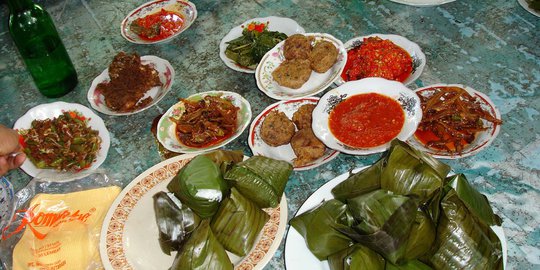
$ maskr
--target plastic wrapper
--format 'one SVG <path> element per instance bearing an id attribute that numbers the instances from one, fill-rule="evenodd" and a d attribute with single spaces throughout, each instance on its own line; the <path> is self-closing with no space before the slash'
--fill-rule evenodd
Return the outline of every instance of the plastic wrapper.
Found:
<path id="1" fill-rule="evenodd" d="M 46 178 L 35 177 L 27 186 L 16 193 L 14 206 L 15 210 L 10 222 L 1 232 L 0 245 L 0 255 L 1 265 L 5 270 L 32 269 L 41 269 L 45 270 L 54 269 L 79 269 L 84 270 L 103 269 L 99 252 L 99 241 L 102 224 L 110 206 L 121 191 L 121 182 L 111 179 L 102 171 L 80 173 L 76 178 L 52 182 Z"/>

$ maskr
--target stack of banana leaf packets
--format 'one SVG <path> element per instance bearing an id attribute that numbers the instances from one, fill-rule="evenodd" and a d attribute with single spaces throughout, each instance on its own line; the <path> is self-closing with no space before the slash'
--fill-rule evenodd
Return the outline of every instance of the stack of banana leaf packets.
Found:
<path id="1" fill-rule="evenodd" d="M 163 252 L 170 255 L 172 251 L 178 251 L 170 270 L 213 269 L 234 269 L 226 250 L 238 256 L 244 256 L 249 253 L 266 222 L 270 217 L 262 208 L 278 206 L 293 167 L 286 162 L 258 156 L 243 160 L 243 151 L 228 151 L 220 150 L 210 153 L 196 156 L 183 167 L 167 186 L 168 192 L 160 192 L 154 195 L 154 207 L 159 233 L 159 241 Z"/>
<path id="2" fill-rule="evenodd" d="M 486 197 L 474 189 L 462 174 L 447 177 L 451 170 L 449 166 L 418 150 L 401 141 L 395 140 L 387 153 L 373 165 L 358 173 L 351 175 L 332 189 L 333 199 L 321 202 L 318 206 L 291 219 L 290 223 L 303 237 L 309 250 L 321 261 L 327 260 L 331 270 L 388 269 L 503 269 L 502 247 L 500 240 L 490 226 L 501 226 L 501 220 L 493 211 Z"/>

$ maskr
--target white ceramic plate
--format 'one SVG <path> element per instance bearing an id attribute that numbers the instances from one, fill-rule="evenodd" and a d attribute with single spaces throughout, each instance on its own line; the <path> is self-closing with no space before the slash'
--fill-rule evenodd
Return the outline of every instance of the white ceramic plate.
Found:
<path id="1" fill-rule="evenodd" d="M 249 102 L 237 93 L 224 91 L 210 91 L 208 92 L 198 93 L 186 98 L 189 100 L 199 100 L 208 95 L 213 96 L 219 96 L 230 101 L 234 105 L 239 108 L 237 119 L 237 131 L 230 137 L 217 144 L 201 148 L 190 147 L 183 144 L 179 141 L 176 132 L 176 123 L 170 120 L 170 118 L 179 118 L 185 111 L 183 102 L 181 101 L 170 107 L 168 111 L 162 116 L 158 123 L 157 130 L 157 137 L 160 143 L 168 150 L 179 153 L 201 153 L 219 148 L 227 144 L 242 134 L 249 124 L 252 116 Z"/>
<path id="2" fill-rule="evenodd" d="M 328 270 L 330 269 L 326 260 L 320 261 L 313 255 L 306 245 L 304 239 L 301 234 L 296 231 L 292 226 L 290 226 L 286 237 L 285 248 L 285 252 L 284 256 L 286 269 L 292 270 L 299 269 L 322 270 Z M 304 202 L 295 215 L 295 217 L 315 207 L 324 200 L 334 199 L 331 191 L 335 186 L 348 178 L 349 172 L 340 175 L 326 183 L 317 190 Z M 504 268 L 506 268 L 507 252 L 507 247 L 506 238 L 502 227 L 498 226 L 492 226 L 493 231 L 495 232 L 501 241 L 501 245 L 503 252 L 503 262 Z M 366 168 L 366 167 L 358 168 L 352 171 L 352 173 L 356 173 Z"/>
<path id="3" fill-rule="evenodd" d="M 341 41 L 331 35 L 322 33 L 305 33 L 304 36 L 311 36 L 315 38 L 315 42 L 322 40 L 332 42 L 339 52 L 336 63 L 325 73 L 319 73 L 312 71 L 309 80 L 301 87 L 297 89 L 293 89 L 281 86 L 273 79 L 272 73 L 285 59 L 283 55 L 283 46 L 286 41 L 282 41 L 271 50 L 265 54 L 257 68 L 255 73 L 257 85 L 260 90 L 267 95 L 272 98 L 280 100 L 286 100 L 314 95 L 323 91 L 335 81 L 341 75 L 347 59 L 347 53 Z"/>
<path id="4" fill-rule="evenodd" d="M 378 146 L 370 148 L 357 148 L 346 145 L 337 139 L 330 130 L 329 125 L 329 116 L 333 109 L 341 102 L 354 95 L 369 93 L 376 93 L 390 97 L 400 104 L 405 114 L 405 121 L 400 133 L 395 137 L 403 141 L 407 140 L 415 132 L 422 117 L 422 113 L 418 96 L 411 90 L 406 87 L 401 83 L 380 78 L 366 78 L 360 80 L 348 82 L 328 92 L 322 97 L 313 112 L 313 128 L 315 135 L 329 147 L 345 153 L 356 155 L 365 155 L 382 152 L 389 148 L 391 142 Z"/>
<path id="5" fill-rule="evenodd" d="M 296 156 L 290 144 L 280 146 L 276 147 L 270 146 L 264 142 L 260 136 L 260 131 L 262 124 L 269 113 L 273 111 L 280 111 L 285 113 L 289 119 L 292 119 L 293 114 L 303 105 L 308 104 L 317 104 L 319 97 L 307 97 L 303 98 L 278 102 L 271 105 L 264 109 L 252 122 L 249 133 L 248 143 L 254 155 L 261 155 L 275 159 L 287 161 L 292 164 Z M 327 148 L 323 156 L 309 164 L 299 167 L 294 167 L 294 170 L 308 170 L 317 167 L 334 159 L 340 152 Z"/>
<path id="6" fill-rule="evenodd" d="M 87 98 L 92 108 L 104 114 L 117 116 L 134 114 L 145 110 L 158 103 L 169 91 L 174 81 L 175 73 L 174 69 L 168 61 L 156 56 L 148 55 L 141 57 L 141 63 L 145 65 L 151 65 L 159 74 L 159 76 L 162 86 L 153 87 L 147 91 L 145 95 L 141 99 L 141 100 L 151 96 L 153 100 L 150 103 L 143 107 L 130 112 L 120 112 L 114 111 L 107 106 L 103 95 L 100 90 L 96 88 L 99 83 L 105 82 L 110 80 L 107 68 L 99 75 L 94 79 L 88 91 Z"/>
<path id="7" fill-rule="evenodd" d="M 195 154 L 187 154 L 166 160 L 150 168 L 130 182 L 119 195 L 110 208 L 104 220 L 100 238 L 100 253 L 104 267 L 108 270 L 128 269 L 133 270 L 159 270 L 168 269 L 172 264 L 175 257 L 175 252 L 170 256 L 162 253 L 158 240 L 158 229 L 155 219 L 152 196 L 160 191 L 166 191 L 166 186 L 183 166 L 193 158 Z M 261 269 L 268 263 L 279 246 L 284 233 L 287 221 L 287 203 L 284 195 L 280 204 L 277 208 L 264 209 L 270 216 L 252 250 L 243 258 L 228 254 L 236 269 Z"/>
<path id="8" fill-rule="evenodd" d="M 413 136 L 408 141 L 412 146 L 437 158 L 448 159 L 454 159 L 461 158 L 473 155 L 479 152 L 491 144 L 498 134 L 500 130 L 500 125 L 495 125 L 491 122 L 482 120 L 487 130 L 477 133 L 475 140 L 472 143 L 465 146 L 461 154 L 448 152 L 443 150 L 439 150 L 427 147 Z M 414 90 L 418 95 L 427 96 L 431 96 L 434 92 L 432 89 L 439 87 L 458 87 L 464 89 L 478 101 L 483 109 L 487 111 L 497 119 L 501 119 L 500 113 L 489 97 L 482 93 L 473 89 L 470 87 L 459 84 L 436 84 Z"/>
<path id="9" fill-rule="evenodd" d="M 371 35 L 356 37 L 347 41 L 344 45 L 345 49 L 348 51 L 361 45 L 364 39 L 370 37 L 378 37 L 384 40 L 389 40 L 409 53 L 412 58 L 413 62 L 413 68 L 411 73 L 407 79 L 402 84 L 408 85 L 415 81 L 415 80 L 419 78 L 426 64 L 426 57 L 419 46 L 415 43 L 402 36 L 390 34 L 371 34 Z M 339 86 L 345 82 L 341 76 L 334 82 Z"/>
<path id="10" fill-rule="evenodd" d="M 13 186 L 5 177 L 0 177 L 0 232 L 11 220 L 15 207 L 14 191 Z"/>
<path id="11" fill-rule="evenodd" d="M 398 3 L 403 4 L 414 6 L 423 7 L 435 6 L 452 2 L 456 1 L 454 0 L 390 0 L 390 1 Z"/>
<path id="12" fill-rule="evenodd" d="M 526 10 L 532 14 L 538 17 L 540 17 L 540 12 L 533 9 L 529 7 L 529 3 L 528 5 L 527 0 L 518 0 L 518 3 Z"/>
<path id="13" fill-rule="evenodd" d="M 225 64 L 230 68 L 237 71 L 248 73 L 255 73 L 255 69 L 252 69 L 238 65 L 237 63 L 230 59 L 225 55 L 225 51 L 228 45 L 227 42 L 239 37 L 242 36 L 242 31 L 249 23 L 254 22 L 263 23 L 267 23 L 267 29 L 270 31 L 277 31 L 285 34 L 288 36 L 299 33 L 304 33 L 305 31 L 297 22 L 291 19 L 282 17 L 270 16 L 271 17 L 258 18 L 254 18 L 246 21 L 240 25 L 235 27 L 226 35 L 224 37 L 221 41 L 219 46 L 220 52 L 220 57 Z"/>
<path id="14" fill-rule="evenodd" d="M 195 4 L 188 1 L 178 0 L 156 0 L 144 4 L 131 11 L 124 19 L 121 24 L 121 35 L 130 42 L 138 44 L 152 44 L 166 42 L 170 41 L 176 37 L 181 33 L 190 27 L 197 17 L 197 10 Z M 182 27 L 174 34 L 164 39 L 153 41 L 142 39 L 130 30 L 130 26 L 135 20 L 160 11 L 162 9 L 174 12 L 180 15 L 184 20 Z"/>
<path id="15" fill-rule="evenodd" d="M 31 109 L 16 121 L 13 128 L 16 129 L 29 129 L 33 120 L 37 120 L 52 119 L 59 116 L 65 111 L 76 111 L 80 113 L 88 119 L 88 126 L 95 130 L 97 130 L 102 140 L 100 150 L 98 151 L 96 159 L 89 168 L 82 171 L 92 170 L 97 168 L 103 163 L 106 158 L 110 144 L 110 135 L 102 119 L 91 110 L 83 105 L 75 103 L 68 103 L 59 101 L 51 103 L 39 105 Z M 68 172 L 62 172 L 51 169 L 39 169 L 27 158 L 20 168 L 32 177 L 41 176 L 46 177 L 51 181 L 66 181 L 71 179 L 78 173 Z"/>

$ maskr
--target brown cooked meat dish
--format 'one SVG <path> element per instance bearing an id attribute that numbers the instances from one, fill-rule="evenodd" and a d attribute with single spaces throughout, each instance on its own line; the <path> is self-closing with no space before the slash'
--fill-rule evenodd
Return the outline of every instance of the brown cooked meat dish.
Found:
<path id="1" fill-rule="evenodd" d="M 307 37 L 301 34 L 294 34 L 287 38 L 285 41 L 283 49 L 283 53 L 286 59 L 290 60 L 295 59 L 308 59 L 312 48 L 311 45 L 312 39 L 311 37 Z"/>
<path id="2" fill-rule="evenodd" d="M 317 106 L 314 104 L 304 104 L 293 114 L 292 121 L 295 123 L 296 127 L 300 130 L 306 128 L 311 128 L 312 120 L 312 113 L 314 109 Z"/>
<path id="3" fill-rule="evenodd" d="M 337 60 L 338 52 L 337 48 L 329 41 L 321 41 L 316 43 L 312 50 L 310 54 L 309 59 L 311 63 L 311 68 L 316 72 L 320 73 L 324 73 L 332 67 Z"/>
<path id="4" fill-rule="evenodd" d="M 162 85 L 157 71 L 149 65 L 143 65 L 138 54 L 127 54 L 120 51 L 114 58 L 108 69 L 110 81 L 98 84 L 96 88 L 100 90 L 104 97 L 106 106 L 114 111 L 121 112 L 130 112 L 136 110 L 145 106 L 152 101 L 152 97 L 147 97 L 142 99 L 147 91 L 153 87 Z"/>
<path id="5" fill-rule="evenodd" d="M 300 88 L 309 78 L 311 74 L 310 60 L 300 59 L 294 59 L 292 60 L 286 60 L 277 67 L 272 73 L 273 78 L 278 84 L 282 86 L 291 88 L 296 89 Z"/>
<path id="6" fill-rule="evenodd" d="M 291 141 L 291 145 L 293 150 L 297 157 L 293 161 L 293 166 L 297 167 L 306 165 L 319 158 L 323 156 L 326 148 L 324 144 L 316 137 L 311 128 L 305 128 L 296 132 L 296 134 L 292 137 Z"/>
<path id="7" fill-rule="evenodd" d="M 261 137 L 264 142 L 271 146 L 278 146 L 288 144 L 295 133 L 295 126 L 293 122 L 289 120 L 285 113 L 276 111 L 272 111 L 267 115 L 262 124 L 260 132 L 261 132 Z"/>

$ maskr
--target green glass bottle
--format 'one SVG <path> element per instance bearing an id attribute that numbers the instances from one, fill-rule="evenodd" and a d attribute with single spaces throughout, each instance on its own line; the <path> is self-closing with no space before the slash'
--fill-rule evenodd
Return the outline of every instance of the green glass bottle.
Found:
<path id="1" fill-rule="evenodd" d="M 63 96 L 75 88 L 78 81 L 76 72 L 50 16 L 43 8 L 29 0 L 7 0 L 10 12 L 9 17 L 9 31 L 37 87 L 43 95 L 52 98 Z"/>

